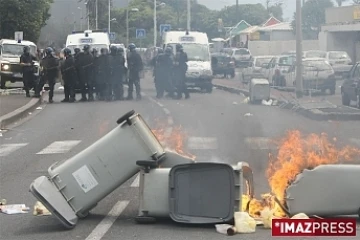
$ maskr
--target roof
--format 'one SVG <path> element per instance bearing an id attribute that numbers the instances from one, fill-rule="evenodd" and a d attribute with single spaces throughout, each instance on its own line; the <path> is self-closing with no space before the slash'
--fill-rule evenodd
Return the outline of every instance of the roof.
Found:
<path id="1" fill-rule="evenodd" d="M 276 18 L 272 16 L 267 20 L 267 21 L 262 24 L 262 28 L 263 27 L 274 25 L 275 24 L 269 24 L 273 21 L 274 22 L 281 23 L 281 21 Z"/>
<path id="2" fill-rule="evenodd" d="M 271 55 L 263 55 L 259 56 L 255 56 L 252 58 L 257 59 L 269 58 L 273 58 L 275 56 Z"/>
<path id="3" fill-rule="evenodd" d="M 244 20 L 241 20 L 240 22 L 236 24 L 236 25 L 230 32 L 230 37 L 233 37 L 239 35 L 241 31 L 251 26 L 251 25 Z"/>
<path id="4" fill-rule="evenodd" d="M 240 34 L 250 34 L 256 32 L 259 28 L 259 26 L 251 26 L 241 31 Z"/>
<path id="5" fill-rule="evenodd" d="M 25 45 L 29 45 L 36 46 L 36 44 L 30 41 L 22 40 L 21 43 L 17 43 L 19 42 L 17 40 L 9 39 L 2 39 L 1 38 L 0 43 L 7 44 L 12 44 Z"/>
<path id="6" fill-rule="evenodd" d="M 291 22 L 282 22 L 280 23 L 264 27 L 261 27 L 257 30 L 266 32 L 277 31 L 292 31 L 293 29 L 291 25 Z"/>

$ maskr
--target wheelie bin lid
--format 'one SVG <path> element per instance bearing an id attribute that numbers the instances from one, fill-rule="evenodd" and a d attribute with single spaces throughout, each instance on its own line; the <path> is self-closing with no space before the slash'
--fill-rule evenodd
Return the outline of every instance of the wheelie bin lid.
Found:
<path id="1" fill-rule="evenodd" d="M 227 164 L 219 163 L 209 163 L 203 162 L 201 163 L 194 163 L 177 165 L 170 170 L 169 177 L 169 195 L 170 216 L 173 221 L 181 223 L 202 224 L 207 224 L 227 222 L 233 220 L 235 197 L 235 175 L 233 167 Z"/>

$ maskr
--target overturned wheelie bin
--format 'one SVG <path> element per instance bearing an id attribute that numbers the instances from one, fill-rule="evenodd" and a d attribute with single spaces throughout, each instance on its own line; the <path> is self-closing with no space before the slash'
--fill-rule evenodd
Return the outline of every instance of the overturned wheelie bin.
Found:
<path id="1" fill-rule="evenodd" d="M 150 162 L 156 166 L 165 158 L 165 151 L 155 136 L 139 114 L 135 114 L 134 110 L 121 117 L 117 122 L 118 126 L 99 140 L 86 149 L 69 159 L 63 162 L 53 164 L 48 170 L 49 177 L 43 176 L 38 178 L 30 185 L 30 190 L 37 199 L 55 216 L 60 220 L 62 224 L 68 228 L 73 228 L 76 224 L 79 218 L 85 217 L 91 209 L 95 207 L 97 203 L 137 173 L 141 169 L 135 162 L 139 160 L 145 160 Z"/>
<path id="2" fill-rule="evenodd" d="M 155 163 L 148 161 L 139 161 L 138 164 L 144 168 L 140 172 L 140 188 L 139 201 L 140 199 L 139 213 L 135 220 L 138 223 L 154 223 L 159 218 L 170 218 L 174 221 L 179 223 L 196 224 L 208 224 L 225 223 L 232 220 L 235 212 L 241 211 L 242 205 L 242 194 L 248 194 L 251 198 L 254 196 L 253 175 L 252 171 L 247 163 L 241 162 L 234 166 L 223 163 L 217 163 L 197 162 L 177 165 L 171 168 L 153 168 Z"/>
<path id="3" fill-rule="evenodd" d="M 286 205 L 289 215 L 294 215 L 298 213 L 306 213 L 308 216 L 315 215 L 323 217 L 345 215 L 351 215 L 360 214 L 360 165 L 340 164 L 338 165 L 321 165 L 312 169 L 303 171 L 302 173 L 298 174 L 294 182 L 289 185 L 286 190 Z"/>

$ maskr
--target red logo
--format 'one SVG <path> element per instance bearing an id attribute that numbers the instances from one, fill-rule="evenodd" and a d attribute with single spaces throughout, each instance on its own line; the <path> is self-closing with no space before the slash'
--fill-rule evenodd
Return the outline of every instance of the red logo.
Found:
<path id="1" fill-rule="evenodd" d="M 356 236 L 356 219 L 348 218 L 335 218 L 331 219 L 272 219 L 272 236 L 314 236 L 334 236 L 339 237 L 352 236 Z"/>

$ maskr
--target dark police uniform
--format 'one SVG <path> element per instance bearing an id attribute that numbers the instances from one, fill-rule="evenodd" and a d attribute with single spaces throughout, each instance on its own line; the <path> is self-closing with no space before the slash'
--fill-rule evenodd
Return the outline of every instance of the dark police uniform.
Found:
<path id="1" fill-rule="evenodd" d="M 31 86 L 33 86 L 35 81 L 34 70 L 33 61 L 37 61 L 36 57 L 30 54 L 30 48 L 26 46 L 25 48 L 24 46 L 24 52 L 21 56 L 20 59 L 20 63 L 24 64 L 22 68 L 23 77 L 23 81 L 24 89 L 26 93 L 26 97 L 30 97 L 30 90 Z"/>
<path id="2" fill-rule="evenodd" d="M 111 95 L 110 76 L 110 71 L 111 69 L 109 63 L 109 56 L 106 49 L 102 48 L 104 49 L 101 49 L 101 53 L 97 60 L 97 67 L 98 71 L 97 80 L 97 84 L 99 88 L 100 94 L 100 100 L 111 100 L 112 94 Z"/>
<path id="3" fill-rule="evenodd" d="M 162 98 L 164 94 L 165 90 L 166 90 L 170 92 L 170 96 L 173 97 L 172 86 L 172 73 L 174 65 L 173 59 L 168 49 L 165 54 L 162 54 L 158 55 L 156 62 L 155 71 L 155 85 L 157 93 L 157 98 Z"/>
<path id="4" fill-rule="evenodd" d="M 181 99 L 182 97 L 183 92 L 184 94 L 186 99 L 190 97 L 185 81 L 187 68 L 187 62 L 188 60 L 187 55 L 184 51 L 183 53 L 182 47 L 177 47 L 177 51 L 175 57 L 175 65 L 174 72 L 175 82 L 177 90 L 177 98 Z"/>
<path id="5" fill-rule="evenodd" d="M 61 102 L 75 102 L 75 86 L 77 78 L 77 74 L 75 66 L 75 60 L 73 56 L 72 57 L 71 52 L 65 56 L 65 60 L 61 66 L 61 70 L 62 76 L 64 83 L 64 93 L 65 97 L 63 101 Z"/>
<path id="6" fill-rule="evenodd" d="M 124 95 L 123 84 L 123 79 L 126 71 L 125 66 L 125 59 L 119 49 L 114 49 L 115 53 L 115 54 L 112 53 L 110 62 L 111 68 L 111 84 L 114 96 L 116 100 L 123 100 Z"/>
<path id="7" fill-rule="evenodd" d="M 94 91 L 93 80 L 93 72 L 94 74 L 93 67 L 93 57 L 89 50 L 85 50 L 85 51 L 78 54 L 78 60 L 77 58 L 78 67 L 80 75 L 81 93 L 82 95 L 81 101 L 88 101 L 86 100 L 92 101 L 94 100 L 93 89 Z M 88 100 L 87 98 L 86 94 L 87 96 L 88 94 Z"/>
<path id="8" fill-rule="evenodd" d="M 135 85 L 137 97 L 138 100 L 141 99 L 141 95 L 140 90 L 141 92 L 140 85 L 140 73 L 143 69 L 143 63 L 140 55 L 136 52 L 135 47 L 136 49 L 135 45 L 131 45 L 130 47 L 129 45 L 130 51 L 128 54 L 127 59 L 129 75 L 129 84 L 127 100 L 132 100 L 133 98 L 133 86 Z"/>
<path id="9" fill-rule="evenodd" d="M 43 75 L 39 82 L 42 82 L 38 85 L 40 85 L 39 89 L 43 89 L 42 88 L 46 82 L 48 83 L 49 87 L 49 102 L 51 103 L 53 102 L 54 88 L 56 81 L 57 76 L 58 78 L 59 68 L 59 59 L 51 54 L 48 54 L 41 60 L 40 65 L 42 66 L 43 70 Z"/>

